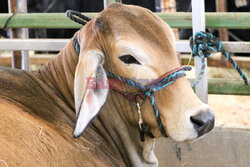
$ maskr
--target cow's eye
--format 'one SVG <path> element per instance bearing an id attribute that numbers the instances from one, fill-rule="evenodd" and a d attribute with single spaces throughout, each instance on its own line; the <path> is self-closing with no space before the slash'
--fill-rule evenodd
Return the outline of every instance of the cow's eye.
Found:
<path id="1" fill-rule="evenodd" d="M 136 64 L 141 65 L 133 56 L 129 55 L 122 55 L 124 56 L 120 56 L 119 59 L 126 64 Z"/>

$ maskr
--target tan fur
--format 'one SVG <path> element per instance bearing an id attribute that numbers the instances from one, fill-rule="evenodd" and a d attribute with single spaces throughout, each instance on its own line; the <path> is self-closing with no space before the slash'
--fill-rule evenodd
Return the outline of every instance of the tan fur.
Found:
<path id="1" fill-rule="evenodd" d="M 84 136 L 79 139 L 73 139 L 72 132 L 75 121 L 74 105 L 69 105 L 74 103 L 72 98 L 67 101 L 67 97 L 73 96 L 70 91 L 74 87 L 68 88 L 67 82 L 71 82 L 66 76 L 64 68 L 70 68 L 74 63 L 73 59 L 77 59 L 71 40 L 68 45 L 60 52 L 57 57 L 42 68 L 35 74 L 20 70 L 12 69 L 5 67 L 0 67 L 0 125 L 1 123 L 0 132 L 0 159 L 2 159 L 10 166 L 122 166 L 124 165 L 118 152 L 111 147 L 95 130 L 95 128 L 89 128 L 85 131 Z M 66 65 L 68 63 L 71 65 Z"/>
<path id="2" fill-rule="evenodd" d="M 125 77 L 131 77 L 155 79 L 167 72 L 179 66 L 175 53 L 173 33 L 169 26 L 158 17 L 149 11 L 139 7 L 122 5 L 116 2 L 81 29 L 78 33 L 81 50 L 80 57 L 76 53 L 71 40 L 55 58 L 35 73 L 1 67 L 0 70 L 0 157 L 10 166 L 129 166 L 157 166 L 157 161 L 153 152 L 154 142 L 151 138 L 147 137 L 145 143 L 140 142 L 138 130 L 138 117 L 135 106 L 121 95 L 110 90 L 106 102 L 98 115 L 79 139 L 73 139 L 72 134 L 75 122 L 74 89 L 74 79 L 75 71 L 79 58 L 84 58 L 84 54 L 89 50 L 98 50 L 105 55 L 104 69 Z M 202 104 L 194 94 L 186 78 L 182 78 L 156 94 L 156 101 L 159 108 L 162 121 L 168 135 L 174 139 L 180 141 L 196 139 L 197 135 L 188 119 L 199 111 L 195 109 Z M 152 133 L 157 137 L 161 136 L 150 104 L 147 100 L 142 107 L 143 120 L 150 125 Z M 123 54 L 131 54 L 141 62 L 143 66 L 126 65 L 118 59 Z M 127 49 L 126 45 L 135 47 L 131 50 Z"/>
<path id="3" fill-rule="evenodd" d="M 53 124 L 51 124 L 39 118 L 33 116 L 25 112 L 17 106 L 5 101 L 1 100 L 0 105 L 1 110 L 0 115 L 1 120 L 0 125 L 1 138 L 0 139 L 0 159 L 2 159 L 10 166 L 73 166 L 110 166 L 123 165 L 117 162 L 110 160 L 110 155 L 103 150 L 98 149 L 95 145 L 82 138 L 82 140 L 77 140 L 72 138 L 71 135 L 65 135 L 71 133 L 71 129 L 66 130 L 66 127 L 63 133 L 54 128 Z M 42 127 L 42 133 L 40 131 Z"/>

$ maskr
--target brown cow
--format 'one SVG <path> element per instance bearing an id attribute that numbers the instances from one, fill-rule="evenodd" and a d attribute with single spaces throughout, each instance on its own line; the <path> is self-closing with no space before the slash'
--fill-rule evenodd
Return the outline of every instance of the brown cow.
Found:
<path id="1" fill-rule="evenodd" d="M 97 76 L 103 80 L 107 80 L 104 69 L 127 78 L 131 77 L 156 79 L 165 73 L 179 67 L 174 47 L 174 37 L 171 29 L 165 22 L 148 10 L 138 7 L 114 3 L 107 8 L 80 30 L 76 34 L 81 49 L 79 57 L 71 40 L 54 59 L 34 73 L 4 67 L 0 67 L 0 164 L 11 166 L 157 166 L 158 162 L 153 151 L 155 140 L 145 135 L 145 142 L 141 142 L 138 130 L 138 115 L 136 106 L 120 94 L 112 90 L 104 89 L 88 89 L 86 77 Z M 208 106 L 202 103 L 195 95 L 186 78 L 182 77 L 169 86 L 156 93 L 155 99 L 159 109 L 162 122 L 168 136 L 177 141 L 186 141 L 195 139 L 211 130 L 213 126 L 214 118 Z M 150 102 L 147 100 L 141 109 L 143 121 L 148 124 L 155 138 L 161 137 Z M 75 121 L 75 107 L 78 117 L 73 136 L 78 136 L 84 131 L 83 136 L 76 138 L 71 137 Z M 128 61 L 123 61 L 118 57 L 127 55 Z M 93 117 L 96 118 L 89 124 Z"/>

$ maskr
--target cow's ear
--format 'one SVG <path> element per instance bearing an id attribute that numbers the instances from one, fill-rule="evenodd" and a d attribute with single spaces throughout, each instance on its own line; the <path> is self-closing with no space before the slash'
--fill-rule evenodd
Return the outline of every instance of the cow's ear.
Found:
<path id="1" fill-rule="evenodd" d="M 79 61 L 76 69 L 74 81 L 74 91 L 75 103 L 76 115 L 77 119 L 73 135 L 75 137 L 79 137 L 88 125 L 92 119 L 96 116 L 105 102 L 108 94 L 108 89 L 103 86 L 105 85 L 98 85 L 101 83 L 106 83 L 107 79 L 103 66 L 104 62 L 104 56 L 102 52 L 95 50 L 89 50 L 79 55 Z"/>

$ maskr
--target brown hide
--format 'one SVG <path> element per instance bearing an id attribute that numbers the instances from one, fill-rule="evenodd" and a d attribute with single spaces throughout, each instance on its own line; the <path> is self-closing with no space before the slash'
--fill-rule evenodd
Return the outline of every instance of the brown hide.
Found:
<path id="1" fill-rule="evenodd" d="M 10 166 L 125 166 L 116 151 L 111 148 L 92 128 L 88 128 L 85 132 L 83 137 L 75 140 L 72 136 L 72 130 L 74 126 L 74 119 L 75 115 L 74 111 L 72 90 L 68 89 L 67 84 L 63 82 L 71 81 L 74 71 L 74 67 L 76 63 L 77 57 L 73 48 L 71 40 L 68 45 L 63 49 L 57 57 L 45 66 L 38 72 L 43 73 L 38 75 L 33 73 L 4 67 L 0 67 L 0 161 L 0 167 L 5 162 Z M 71 75 L 66 77 L 64 70 L 68 71 L 70 67 L 72 68 Z M 47 73 L 45 74 L 46 70 L 53 71 L 56 73 Z M 62 84 L 54 85 L 55 82 L 59 82 Z M 69 57 L 74 54 L 75 57 Z M 64 96 L 66 94 L 69 96 Z"/>
<path id="2" fill-rule="evenodd" d="M 53 125 L 37 117 L 33 116 L 12 104 L 8 102 L 1 100 L 0 105 L 1 110 L 0 115 L 1 120 L 0 123 L 0 159 L 5 161 L 5 163 L 9 166 L 58 166 L 123 166 L 116 160 L 111 158 L 110 154 L 103 150 L 101 150 L 87 140 L 82 138 L 82 140 L 74 140 L 71 136 L 71 131 L 66 129 L 63 132 L 55 129 Z M 1 167 L 4 164 L 0 164 Z"/>

